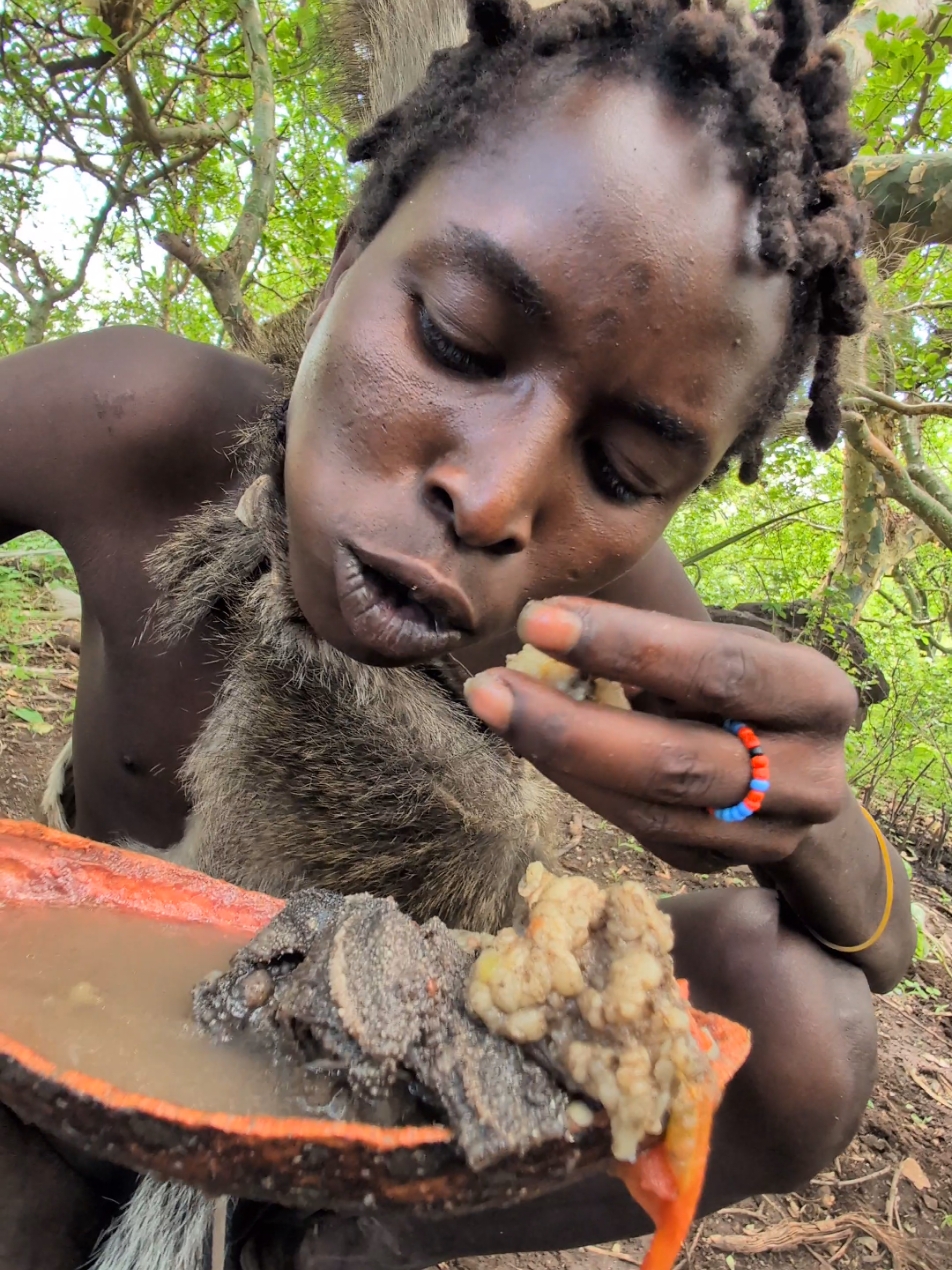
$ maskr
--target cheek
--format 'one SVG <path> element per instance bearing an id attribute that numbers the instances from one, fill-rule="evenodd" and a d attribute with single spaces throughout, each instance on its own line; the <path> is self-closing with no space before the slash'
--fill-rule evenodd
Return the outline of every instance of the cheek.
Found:
<path id="1" fill-rule="evenodd" d="M 566 498 L 561 504 L 561 511 L 543 526 L 534 546 L 532 599 L 543 599 L 555 594 L 592 594 L 627 573 L 659 539 L 678 506 L 677 501 L 647 500 L 631 511 L 620 511 L 593 501 L 588 490 L 580 489 L 578 498 Z"/>
<path id="2" fill-rule="evenodd" d="M 435 394 L 411 346 L 408 306 L 403 294 L 392 288 L 376 288 L 368 295 L 356 290 L 336 296 L 311 342 L 292 394 L 290 417 L 292 437 L 320 451 L 321 462 L 367 474 L 396 473 L 417 463 L 425 447 L 426 423 L 436 412 Z"/>

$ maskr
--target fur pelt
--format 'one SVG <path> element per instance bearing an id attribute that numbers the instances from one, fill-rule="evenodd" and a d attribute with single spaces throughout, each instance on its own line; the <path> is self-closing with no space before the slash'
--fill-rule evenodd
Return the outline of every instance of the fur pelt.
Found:
<path id="1" fill-rule="evenodd" d="M 317 53 L 325 78 L 335 95 L 348 128 L 358 133 L 395 106 L 421 82 L 434 52 L 463 44 L 468 35 L 464 0 L 327 0 L 320 10 Z M 555 0 L 528 0 L 533 8 L 545 8 Z"/>
<path id="2" fill-rule="evenodd" d="M 216 877 L 281 896 L 306 885 L 392 897 L 418 921 L 437 915 L 449 925 L 495 930 L 510 914 L 518 881 L 531 859 L 546 859 L 554 806 L 551 785 L 475 719 L 460 697 L 458 668 L 448 662 L 421 669 L 383 669 L 360 664 L 315 637 L 297 607 L 288 576 L 284 501 L 280 490 L 281 412 L 276 409 L 263 421 L 251 443 L 250 484 L 242 499 L 208 506 L 186 520 L 150 560 L 151 573 L 165 595 L 157 611 L 157 631 L 171 640 L 211 614 L 230 663 L 223 686 L 183 770 L 193 810 L 175 858 Z"/>
<path id="3" fill-rule="evenodd" d="M 182 1182 L 161 1182 L 146 1176 L 139 1184 L 131 1199 L 105 1236 L 93 1259 L 90 1270 L 205 1270 L 210 1264 L 215 1202 Z"/>

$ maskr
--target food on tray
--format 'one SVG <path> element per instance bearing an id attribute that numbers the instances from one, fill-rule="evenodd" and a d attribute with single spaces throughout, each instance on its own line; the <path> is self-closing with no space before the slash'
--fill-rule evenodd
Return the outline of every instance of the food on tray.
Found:
<path id="1" fill-rule="evenodd" d="M 425 1108 L 449 1124 L 470 1168 L 478 1171 L 557 1139 L 581 1138 L 608 1114 L 615 1170 L 659 1227 L 648 1270 L 670 1268 L 692 1219 L 703 1180 L 713 1115 L 725 1082 L 747 1056 L 748 1036 L 741 1028 L 691 1010 L 673 971 L 671 923 L 641 886 L 631 881 L 604 889 L 586 878 L 554 876 L 534 862 L 519 887 L 526 907 L 522 920 L 492 936 L 450 931 L 436 918 L 419 927 L 388 900 L 302 891 L 249 947 L 238 952 L 225 976 L 214 976 L 196 989 L 196 1017 L 221 1037 L 249 1031 L 280 1054 L 341 1081 L 340 1096 L 365 1115 L 382 1102 L 410 1117 Z"/>
<path id="2" fill-rule="evenodd" d="M 633 882 L 603 889 L 585 878 L 551 876 L 539 863 L 529 866 L 512 926 L 495 933 L 451 931 L 436 919 L 418 926 L 387 899 L 303 890 L 285 904 L 160 861 L 32 826 L 0 822 L 0 995 L 6 1003 L 0 1043 L 0 1099 L 23 1118 L 103 1159 L 228 1194 L 316 1211 L 398 1207 L 441 1213 L 510 1204 L 608 1168 L 620 1177 L 657 1226 L 645 1270 L 672 1270 L 703 1185 L 713 1117 L 725 1085 L 747 1056 L 750 1036 L 736 1024 L 692 1009 L 672 970 L 670 925 L 647 894 Z"/>

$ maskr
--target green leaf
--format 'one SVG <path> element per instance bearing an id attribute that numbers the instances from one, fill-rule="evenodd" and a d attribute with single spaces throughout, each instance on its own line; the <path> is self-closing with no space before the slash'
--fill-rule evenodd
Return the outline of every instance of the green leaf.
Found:
<path id="1" fill-rule="evenodd" d="M 45 735 L 53 730 L 53 726 L 47 722 L 39 711 L 26 707 L 8 707 L 8 712 L 15 718 L 27 723 L 32 731 L 40 735 Z"/>

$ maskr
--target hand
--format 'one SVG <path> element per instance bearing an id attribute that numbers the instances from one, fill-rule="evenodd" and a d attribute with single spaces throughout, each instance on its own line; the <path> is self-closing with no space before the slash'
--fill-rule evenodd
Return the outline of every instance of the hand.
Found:
<path id="1" fill-rule="evenodd" d="M 410 1210 L 375 1212 L 353 1217 L 332 1213 L 308 1215 L 274 1206 L 240 1204 L 232 1232 L 241 1248 L 240 1264 L 256 1270 L 415 1270 L 465 1258 L 563 1248 L 630 1238 L 650 1232 L 652 1224 L 618 1180 L 600 1172 L 507 1208 L 424 1216 Z"/>
<path id="2" fill-rule="evenodd" d="M 484 672 L 466 683 L 467 697 L 472 710 L 553 781 L 675 867 L 708 873 L 731 864 L 772 865 L 789 857 L 814 825 L 825 824 L 841 813 L 847 793 L 843 739 L 856 712 L 857 696 L 847 676 L 831 661 L 812 649 L 761 638 L 744 628 L 684 620 L 574 596 L 528 605 L 518 622 L 521 639 L 586 673 L 624 683 L 635 701 L 633 714 L 573 700 L 519 673 L 500 669 Z M 770 762 L 771 786 L 759 813 L 740 823 L 722 823 L 706 809 L 734 805 L 749 788 L 751 762 L 741 742 L 716 723 L 726 718 L 740 719 L 755 728 Z M 673 703 L 675 717 L 663 717 L 640 710 L 638 692 L 649 709 L 652 697 Z"/>

